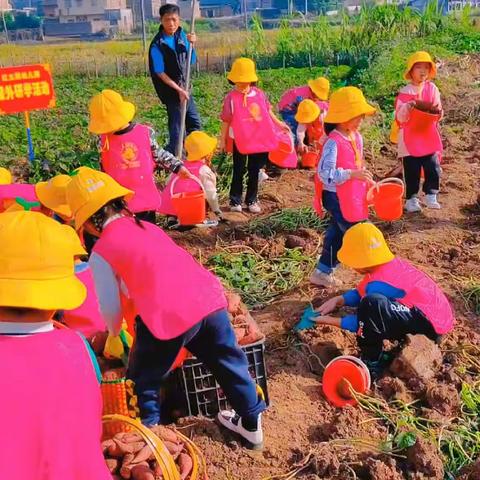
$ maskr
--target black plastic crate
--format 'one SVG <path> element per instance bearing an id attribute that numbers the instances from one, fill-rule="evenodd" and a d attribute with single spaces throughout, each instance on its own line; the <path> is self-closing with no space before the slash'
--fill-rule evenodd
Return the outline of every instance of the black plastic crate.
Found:
<path id="1" fill-rule="evenodd" d="M 223 391 L 216 381 L 213 375 L 198 358 L 190 358 L 184 362 L 183 366 L 175 371 L 171 376 L 170 391 L 175 388 L 176 405 L 177 415 L 181 411 L 182 415 L 193 416 L 201 415 L 208 417 L 213 417 L 221 410 L 230 408 Z M 269 404 L 265 358 L 265 351 L 264 340 L 241 347 L 247 356 L 250 374 L 263 391 L 267 405 Z"/>

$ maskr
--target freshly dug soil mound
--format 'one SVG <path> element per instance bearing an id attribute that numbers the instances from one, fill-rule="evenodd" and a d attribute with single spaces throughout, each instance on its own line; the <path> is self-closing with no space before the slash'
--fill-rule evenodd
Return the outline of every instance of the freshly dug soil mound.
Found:
<path id="1" fill-rule="evenodd" d="M 442 480 L 444 476 L 444 469 L 442 461 L 438 453 L 436 446 L 423 438 L 419 437 L 414 445 L 407 449 L 407 461 L 410 467 L 417 475 L 412 478 L 424 479 Z"/>
<path id="2" fill-rule="evenodd" d="M 427 388 L 426 399 L 429 406 L 433 409 L 441 413 L 447 417 L 453 417 L 458 413 L 461 404 L 460 397 L 454 385 L 442 384 L 436 384 Z"/>

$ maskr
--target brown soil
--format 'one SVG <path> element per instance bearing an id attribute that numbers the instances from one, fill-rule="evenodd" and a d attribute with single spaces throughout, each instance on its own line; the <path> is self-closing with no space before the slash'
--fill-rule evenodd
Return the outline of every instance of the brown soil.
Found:
<path id="1" fill-rule="evenodd" d="M 380 448 L 381 441 L 386 439 L 387 425 L 358 408 L 336 409 L 327 403 L 321 392 L 321 374 L 326 363 L 337 354 L 358 354 L 354 335 L 327 326 L 295 336 L 289 331 L 311 300 L 315 306 L 336 292 L 326 292 L 312 287 L 306 278 L 302 284 L 263 309 L 252 313 L 267 339 L 267 364 L 271 405 L 263 417 L 265 448 L 260 453 L 243 450 L 235 438 L 217 427 L 213 421 L 202 419 L 185 419 L 181 424 L 207 456 L 210 480 L 260 480 L 298 470 L 293 477 L 304 480 L 323 479 L 395 480 L 404 479 L 443 479 L 442 460 L 433 444 L 421 439 L 407 451 L 407 459 L 395 458 L 382 454 Z M 443 94 L 445 113 L 443 128 L 446 149 L 442 166 L 441 210 L 424 210 L 418 214 L 407 214 L 393 224 L 379 223 L 395 252 L 411 261 L 433 277 L 445 290 L 455 309 L 457 321 L 455 331 L 442 340 L 443 364 L 425 378 L 410 377 L 403 380 L 387 377 L 378 384 L 375 393 L 389 399 L 418 400 L 428 416 L 449 417 L 457 412 L 460 380 L 454 368 L 458 359 L 455 349 L 462 344 L 480 344 L 480 320 L 468 308 L 459 293 L 462 278 L 480 277 L 480 205 L 478 197 L 478 175 L 480 164 L 480 125 L 479 120 L 480 90 L 472 86 L 480 80 L 480 56 L 473 56 L 446 63 L 440 73 L 439 83 Z M 238 228 L 253 217 L 248 214 L 227 214 L 230 223 L 215 229 L 198 229 L 191 232 L 171 234 L 177 242 L 203 261 L 224 245 L 248 245 L 258 251 L 262 249 L 270 255 L 277 255 L 287 246 L 297 244 L 315 256 L 320 236 L 314 232 L 306 231 L 293 232 L 300 239 L 282 235 L 270 240 L 247 235 Z M 310 205 L 313 190 L 312 171 L 298 170 L 288 172 L 262 187 L 261 201 L 265 214 L 282 208 Z M 381 159 L 368 158 L 377 177 L 382 177 L 397 164 L 392 145 L 384 145 Z M 339 277 L 345 283 L 339 292 L 354 285 L 359 278 L 350 271 L 339 269 Z M 463 479 L 480 477 L 474 473 Z M 442 359 L 434 355 L 438 364 Z"/>

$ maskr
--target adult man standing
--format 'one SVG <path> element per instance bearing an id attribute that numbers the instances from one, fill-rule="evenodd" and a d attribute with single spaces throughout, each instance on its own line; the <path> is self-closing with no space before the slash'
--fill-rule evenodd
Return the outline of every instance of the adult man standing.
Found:
<path id="1" fill-rule="evenodd" d="M 189 45 L 193 47 L 196 41 L 195 33 L 186 35 L 180 26 L 180 11 L 178 6 L 174 4 L 165 4 L 160 9 L 160 26 L 159 31 L 152 40 L 149 51 L 149 68 L 152 81 L 158 96 L 167 109 L 169 134 L 169 142 L 165 148 L 175 155 L 179 139 L 181 124 L 181 104 L 186 100 L 187 106 L 185 124 L 187 134 L 201 129 L 201 121 L 194 100 L 186 89 L 186 74 Z M 195 49 L 192 53 L 192 63 L 196 61 Z"/>

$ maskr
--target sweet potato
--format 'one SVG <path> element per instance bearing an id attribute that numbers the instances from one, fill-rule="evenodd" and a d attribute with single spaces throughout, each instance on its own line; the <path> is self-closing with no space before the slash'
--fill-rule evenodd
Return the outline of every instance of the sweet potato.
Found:
<path id="1" fill-rule="evenodd" d="M 131 453 L 127 453 L 123 458 L 122 463 L 122 467 L 130 465 L 135 456 L 135 454 Z"/>
<path id="2" fill-rule="evenodd" d="M 178 456 L 178 461 L 177 461 L 180 473 L 181 480 L 186 480 L 186 479 L 191 472 L 193 468 L 193 462 L 191 458 L 188 454 L 182 453 Z"/>
<path id="3" fill-rule="evenodd" d="M 135 467 L 140 466 L 144 466 L 148 467 L 148 463 L 147 462 L 143 462 L 138 464 L 134 464 L 122 465 L 122 466 L 120 470 L 120 474 L 124 479 L 128 480 L 133 477 L 132 476 L 132 469 Z"/>
<path id="4" fill-rule="evenodd" d="M 109 440 L 106 440 L 101 443 L 102 453 L 105 454 L 105 453 L 110 447 L 114 447 L 115 446 L 115 442 L 111 439 L 107 439 Z"/>
<path id="5" fill-rule="evenodd" d="M 153 462 L 152 467 L 153 473 L 154 471 L 155 480 L 159 480 L 163 479 L 163 473 L 161 468 L 157 461 Z"/>
<path id="6" fill-rule="evenodd" d="M 240 296 L 236 293 L 232 292 L 226 292 L 225 294 L 227 301 L 227 305 L 228 303 L 227 309 L 229 313 L 233 314 L 237 313 L 240 308 L 241 304 L 241 300 Z"/>
<path id="7" fill-rule="evenodd" d="M 158 425 L 151 428 L 151 429 L 162 441 L 166 441 L 174 443 L 179 443 L 178 437 L 174 431 L 166 427 L 161 425 Z"/>
<path id="8" fill-rule="evenodd" d="M 152 452 L 152 450 L 149 445 L 145 445 L 142 449 L 137 452 L 131 463 L 135 464 L 146 461 L 148 460 Z"/>
<path id="9" fill-rule="evenodd" d="M 132 468 L 131 472 L 131 476 L 132 480 L 155 480 L 155 477 L 153 471 L 147 466 L 149 465 L 136 465 Z"/>
<path id="10" fill-rule="evenodd" d="M 240 343 L 245 336 L 246 334 L 246 330 L 247 329 L 235 326 L 234 327 L 234 332 L 236 337 L 237 343 L 241 344 Z"/>
<path id="11" fill-rule="evenodd" d="M 132 432 L 125 432 L 124 434 L 123 441 L 128 444 L 128 443 L 132 443 L 141 442 L 145 443 L 145 442 L 140 434 Z"/>
<path id="12" fill-rule="evenodd" d="M 112 474 L 116 473 L 118 469 L 119 465 L 119 461 L 118 459 L 108 458 L 104 461 L 106 461 L 107 467 Z"/>
<path id="13" fill-rule="evenodd" d="M 120 458 L 124 456 L 124 455 L 129 452 L 125 451 L 125 450 L 123 442 L 112 440 L 112 443 L 108 446 L 107 453 L 109 457 Z"/>
<path id="14" fill-rule="evenodd" d="M 171 442 L 165 441 L 163 442 L 166 447 L 171 455 L 175 458 L 180 454 L 183 449 L 183 444 L 176 444 Z"/>

